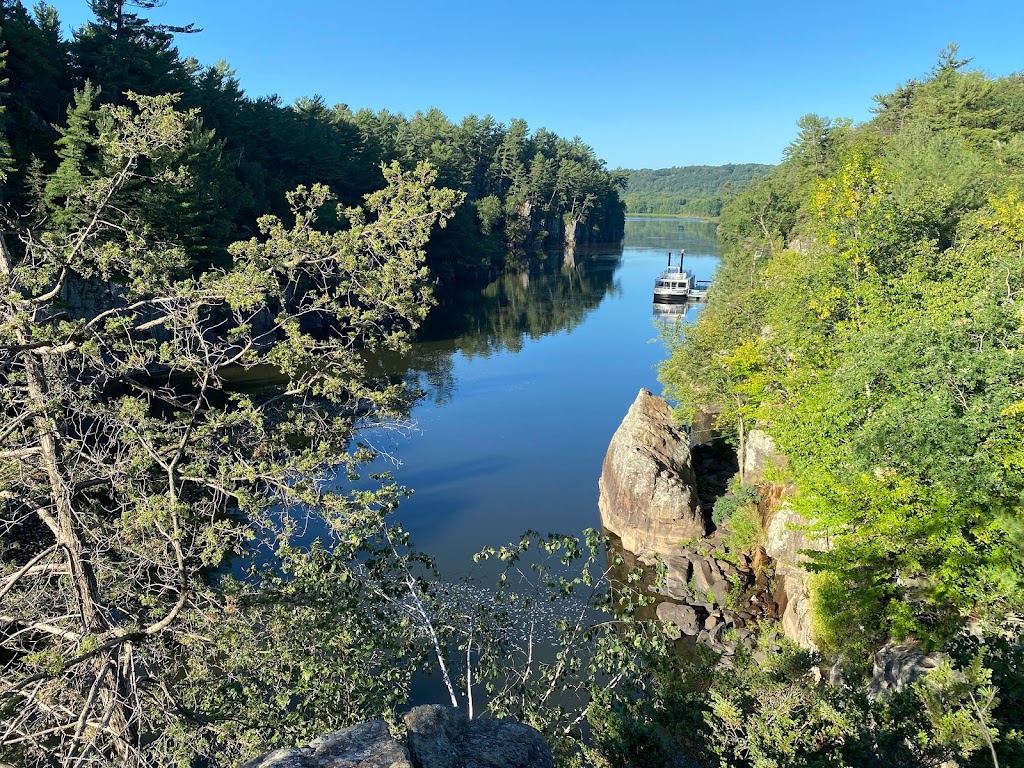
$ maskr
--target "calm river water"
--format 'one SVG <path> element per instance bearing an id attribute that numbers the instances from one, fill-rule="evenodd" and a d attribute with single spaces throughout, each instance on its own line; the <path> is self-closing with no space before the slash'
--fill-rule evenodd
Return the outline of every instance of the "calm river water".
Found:
<path id="1" fill-rule="evenodd" d="M 388 451 L 399 463 L 389 468 L 399 483 L 415 491 L 401 506 L 398 516 L 419 549 L 433 556 L 449 579 L 469 569 L 472 554 L 487 545 L 500 545 L 517 539 L 526 529 L 567 534 L 599 526 L 597 483 L 608 442 L 641 386 L 660 394 L 656 365 L 665 355 L 652 305 L 653 282 L 665 265 L 667 252 L 687 251 L 685 263 L 701 280 L 710 279 L 719 257 L 713 223 L 678 219 L 628 217 L 624 244 L 578 253 L 569 265 L 561 253 L 552 255 L 528 272 L 505 276 L 484 288 L 447 297 L 433 312 L 410 354 L 378 361 L 388 372 L 412 377 L 428 394 L 412 413 L 419 429 L 404 437 L 377 436 L 375 445 Z M 690 322 L 700 308 L 695 306 L 682 321 Z"/>

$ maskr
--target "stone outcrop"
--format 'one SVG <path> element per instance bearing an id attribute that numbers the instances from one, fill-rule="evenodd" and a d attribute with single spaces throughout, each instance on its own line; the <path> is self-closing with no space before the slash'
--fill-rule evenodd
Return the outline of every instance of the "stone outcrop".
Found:
<path id="1" fill-rule="evenodd" d="M 415 707 L 405 717 L 408 747 L 392 737 L 384 720 L 362 723 L 319 738 L 302 747 L 280 749 L 244 763 L 238 768 L 553 768 L 553 757 L 541 734 L 535 729 L 512 720 L 482 719 L 470 720 L 458 709 L 436 705 Z"/>
<path id="2" fill-rule="evenodd" d="M 407 750 L 391 736 L 386 723 L 380 720 L 356 725 L 319 738 L 304 746 L 277 750 L 242 764 L 239 768 L 413 768 Z"/>
<path id="3" fill-rule="evenodd" d="M 942 654 L 924 652 L 917 643 L 910 642 L 898 643 L 890 642 L 874 654 L 872 681 L 869 688 L 869 695 L 873 698 L 882 698 L 893 692 L 899 692 L 939 666 L 947 658 Z"/>
<path id="4" fill-rule="evenodd" d="M 691 461 L 688 435 L 674 422 L 671 409 L 665 401 L 642 389 L 612 439 L 604 460 L 600 482 L 599 508 L 604 526 L 621 538 L 624 548 L 635 553 L 650 551 L 668 555 L 682 542 L 704 536 L 708 531 L 708 522 L 700 508 Z"/>
<path id="5" fill-rule="evenodd" d="M 778 453 L 771 437 L 761 430 L 754 429 L 749 432 L 745 441 L 743 458 L 744 482 L 753 485 L 763 482 L 772 469 L 785 466 L 785 457 Z"/>
<path id="6" fill-rule="evenodd" d="M 804 648 L 813 649 L 812 616 L 806 550 L 826 551 L 828 542 L 809 538 L 805 530 L 807 522 L 785 504 L 785 488 L 765 482 L 776 470 L 785 468 L 785 457 L 779 454 L 770 436 L 759 430 L 749 431 L 743 459 L 744 480 L 750 484 L 763 483 L 765 497 L 762 512 L 769 521 L 765 546 L 753 554 L 752 561 L 741 554 L 738 564 L 728 563 L 722 545 L 722 530 L 709 535 L 710 504 L 701 510 L 691 458 L 689 435 L 675 424 L 668 404 L 642 389 L 611 441 L 602 468 L 599 505 L 604 526 L 621 539 L 622 547 L 650 565 L 660 557 L 667 567 L 665 583 L 659 591 L 667 601 L 656 608 L 658 617 L 672 625 L 667 629 L 672 637 L 690 636 L 729 656 L 761 618 L 778 618 L 786 636 Z M 775 591 L 771 594 L 765 570 L 774 567 Z M 714 470 L 713 464 L 701 469 L 702 473 Z"/>
<path id="7" fill-rule="evenodd" d="M 433 705 L 416 707 L 404 717 L 408 732 L 408 744 L 413 764 L 417 768 L 553 768 L 553 758 L 549 748 L 540 733 L 533 728 L 509 719 L 468 719 L 462 711 L 454 708 Z"/>
<path id="8" fill-rule="evenodd" d="M 776 592 L 775 597 L 779 607 L 781 624 L 785 635 L 803 648 L 815 649 L 812 632 L 811 602 L 809 584 L 810 574 L 804 567 L 808 559 L 803 551 L 826 551 L 828 546 L 826 541 L 809 537 L 806 532 L 807 521 L 783 502 L 775 512 L 768 527 L 765 548 L 766 554 L 775 561 Z"/>

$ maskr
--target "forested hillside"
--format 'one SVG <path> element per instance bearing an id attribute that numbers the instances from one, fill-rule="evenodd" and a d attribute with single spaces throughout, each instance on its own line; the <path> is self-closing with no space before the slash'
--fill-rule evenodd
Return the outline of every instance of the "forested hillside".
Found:
<path id="1" fill-rule="evenodd" d="M 623 196 L 629 213 L 638 214 L 646 213 L 680 215 L 714 219 L 720 215 L 723 205 L 730 201 L 755 178 L 768 172 L 773 166 L 756 164 L 730 164 L 721 166 L 689 166 L 658 169 L 627 170 L 628 183 Z"/>
<path id="2" fill-rule="evenodd" d="M 227 243 L 256 231 L 256 218 L 264 213 L 287 214 L 284 193 L 300 184 L 326 183 L 345 206 L 361 203 L 364 195 L 382 187 L 380 166 L 398 160 L 406 169 L 425 159 L 438 169 L 439 183 L 466 192 L 466 202 L 446 229 L 435 234 L 428 249 L 431 268 L 439 275 L 480 267 L 500 266 L 508 249 L 558 244 L 567 236 L 581 242 L 615 242 L 622 236 L 621 176 L 609 170 L 580 139 L 567 140 L 541 128 L 531 132 L 521 119 L 504 125 L 489 117 L 469 116 L 456 123 L 434 108 L 408 116 L 329 105 L 317 95 L 285 105 L 277 96 L 247 96 L 234 72 L 224 62 L 211 66 L 178 56 L 173 35 L 195 33 L 193 26 L 170 27 L 151 24 L 137 13 L 158 4 L 152 1 L 91 0 L 95 19 L 64 40 L 56 10 L 42 3 L 29 12 L 21 2 L 4 3 L 0 9 L 5 63 L 2 124 L 4 162 L 8 175 L 3 191 L 6 201 L 22 205 L 42 178 L 64 162 L 68 173 L 87 173 L 96 153 L 85 133 L 103 104 L 127 104 L 127 94 L 180 93 L 180 108 L 197 110 L 187 144 L 179 153 L 196 183 L 188 196 L 154 203 L 154 216 L 167 235 L 187 249 L 199 266 L 225 263 Z"/>
<path id="3" fill-rule="evenodd" d="M 676 339 L 661 376 L 684 416 L 698 409 L 713 411 L 743 452 L 745 434 L 755 425 L 771 434 L 788 462 L 777 481 L 827 548 L 811 555 L 814 635 L 828 662 L 838 661 L 855 680 L 869 665 L 871 654 L 890 640 L 909 640 L 950 654 L 963 671 L 918 690 L 919 701 L 902 715 L 904 723 L 921 711 L 940 724 L 939 737 L 958 742 L 965 764 L 1021 764 L 1022 688 L 1019 668 L 1021 612 L 1024 608 L 1024 360 L 1024 76 L 990 77 L 958 58 L 955 46 L 946 50 L 929 74 L 876 99 L 875 118 L 861 126 L 809 114 L 779 167 L 755 181 L 722 211 L 721 226 L 726 248 L 705 312 Z M 802 745 L 794 754 L 824 754 L 822 743 Z M 769 713 L 748 700 L 748 723 Z"/>
<path id="4" fill-rule="evenodd" d="M 209 67 L 178 57 L 173 37 L 192 30 L 152 25 L 136 13 L 163 4 L 157 0 L 91 0 L 95 18 L 65 40 L 53 7 L 0 2 L 0 197 L 0 766 L 233 766 L 270 748 L 298 743 L 358 721 L 394 714 L 419 670 L 444 668 L 444 658 L 484 659 L 481 623 L 448 620 L 430 564 L 390 516 L 407 492 L 368 466 L 376 455 L 366 435 L 405 429 L 415 390 L 373 368 L 373 355 L 402 353 L 433 304 L 436 278 L 502 267 L 506 254 L 552 243 L 618 240 L 624 229 L 620 182 L 582 141 L 474 116 L 455 124 L 434 109 L 408 117 L 331 107 L 315 96 L 287 106 L 274 97 L 250 98 L 225 64 Z M 505 640 L 523 633 L 502 625 L 485 657 L 495 679 L 512 674 Z M 527 676 L 532 687 L 549 687 L 544 675 Z"/>

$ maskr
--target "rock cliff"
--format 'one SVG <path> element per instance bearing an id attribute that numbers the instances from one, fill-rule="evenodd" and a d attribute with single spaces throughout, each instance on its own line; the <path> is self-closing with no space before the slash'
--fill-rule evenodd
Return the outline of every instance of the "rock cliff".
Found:
<path id="1" fill-rule="evenodd" d="M 764 551 L 774 560 L 776 585 L 775 596 L 779 611 L 784 634 L 799 645 L 808 649 L 815 649 L 812 632 L 811 599 L 809 587 L 810 573 L 803 567 L 807 560 L 804 550 L 824 551 L 827 547 L 825 542 L 808 537 L 804 529 L 808 522 L 783 502 L 775 512 L 768 527 Z"/>
<path id="2" fill-rule="evenodd" d="M 786 636 L 806 648 L 813 648 L 809 578 L 804 550 L 825 550 L 826 542 L 809 539 L 805 531 L 806 523 L 780 499 L 786 489 L 768 484 L 772 501 L 765 510 L 768 521 L 766 545 L 735 563 L 735 555 L 726 556 L 720 531 L 709 535 L 709 505 L 702 511 L 696 488 L 697 479 L 691 461 L 689 436 L 675 423 L 668 403 L 642 389 L 611 441 L 601 470 L 599 507 L 604 526 L 621 539 L 622 547 L 649 564 L 660 557 L 667 566 L 666 581 L 660 592 L 668 601 L 658 606 L 658 617 L 673 624 L 674 636 L 689 635 L 727 654 L 734 651 L 736 641 L 743 642 L 752 624 L 763 618 L 779 618 Z M 755 430 L 748 435 L 743 468 L 748 483 L 759 483 L 786 464 L 768 434 Z M 774 565 L 775 593 L 770 595 L 765 569 Z"/>
<path id="3" fill-rule="evenodd" d="M 408 734 L 406 746 L 392 737 L 384 720 L 362 723 L 319 738 L 304 746 L 277 750 L 242 764 L 239 768 L 553 768 L 553 757 L 541 734 L 531 727 L 506 719 L 469 719 L 460 710 L 437 705 L 415 707 L 404 717 Z"/>
<path id="4" fill-rule="evenodd" d="M 668 557 L 681 542 L 707 535 L 709 526 L 698 500 L 687 435 L 674 421 L 671 409 L 665 401 L 652 395 L 648 390 L 642 388 L 623 421 L 613 436 L 605 457 L 599 484 L 599 507 L 603 525 L 622 540 L 623 547 L 633 553 L 655 552 Z"/>

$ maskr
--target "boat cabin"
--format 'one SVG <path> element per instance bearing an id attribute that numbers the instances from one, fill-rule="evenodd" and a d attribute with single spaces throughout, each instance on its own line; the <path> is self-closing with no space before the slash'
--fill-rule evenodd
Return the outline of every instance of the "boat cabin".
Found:
<path id="1" fill-rule="evenodd" d="M 709 283 L 705 281 L 697 281 L 691 271 L 683 269 L 682 262 L 685 251 L 680 251 L 680 264 L 674 266 L 671 262 L 671 252 L 669 252 L 668 266 L 656 280 L 654 288 L 654 302 L 658 304 L 670 304 L 703 299 L 706 294 Z"/>

